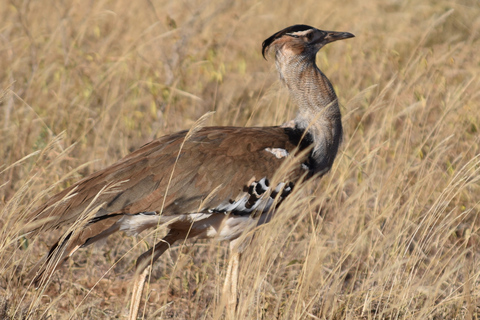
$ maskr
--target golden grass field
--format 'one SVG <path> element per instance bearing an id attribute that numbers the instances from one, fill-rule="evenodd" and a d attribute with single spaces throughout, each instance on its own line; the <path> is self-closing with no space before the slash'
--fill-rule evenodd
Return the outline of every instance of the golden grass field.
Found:
<path id="1" fill-rule="evenodd" d="M 273 61 L 261 58 L 261 42 L 275 32 L 291 24 L 308 24 L 322 29 L 353 32 L 356 38 L 330 44 L 317 55 L 318 65 L 331 80 L 341 101 L 345 137 L 332 171 L 320 181 L 313 181 L 285 202 L 272 223 L 260 227 L 241 260 L 237 319 L 478 319 L 480 314 L 480 156 L 480 3 L 475 0 L 433 1 L 282 1 L 228 0 L 52 1 L 11 0 L 0 3 L 0 319 L 124 319 L 128 313 L 129 293 L 136 257 L 153 243 L 149 234 L 136 237 L 115 233 L 106 243 L 81 250 L 50 278 L 50 284 L 35 291 L 26 278 L 28 272 L 62 233 L 48 232 L 32 238 L 20 237 L 25 215 L 47 198 L 78 180 L 110 164 L 154 138 L 191 127 L 201 115 L 215 110 L 207 125 L 263 126 L 280 124 L 293 118 L 296 109 L 279 83 Z M 171 249 L 156 262 L 141 310 L 145 319 L 226 319 L 221 293 L 226 270 L 228 244 L 211 241 L 188 241 Z"/>

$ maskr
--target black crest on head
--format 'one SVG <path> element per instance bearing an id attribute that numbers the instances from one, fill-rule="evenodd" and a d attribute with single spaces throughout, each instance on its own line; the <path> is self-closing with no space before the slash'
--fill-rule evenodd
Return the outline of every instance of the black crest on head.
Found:
<path id="1" fill-rule="evenodd" d="M 279 31 L 267 39 L 262 43 L 262 54 L 264 58 L 267 50 L 270 45 L 277 39 L 281 37 L 286 34 L 291 33 L 309 30 L 309 29 L 313 29 L 313 27 L 306 25 L 294 25 L 289 27 L 288 27 L 280 31 Z"/>

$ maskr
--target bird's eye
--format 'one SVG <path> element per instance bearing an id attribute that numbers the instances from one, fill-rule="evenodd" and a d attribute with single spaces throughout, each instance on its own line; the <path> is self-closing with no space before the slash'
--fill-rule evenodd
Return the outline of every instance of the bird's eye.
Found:
<path id="1" fill-rule="evenodd" d="M 305 36 L 308 41 L 311 41 L 313 38 L 313 33 L 309 32 L 311 33 L 306 34 Z"/>

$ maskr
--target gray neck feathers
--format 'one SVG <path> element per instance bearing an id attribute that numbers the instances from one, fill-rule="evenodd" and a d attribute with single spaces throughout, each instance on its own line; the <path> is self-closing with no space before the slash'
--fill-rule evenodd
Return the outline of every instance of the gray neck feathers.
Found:
<path id="1" fill-rule="evenodd" d="M 289 90 L 292 98 L 298 105 L 299 111 L 295 119 L 296 128 L 307 129 L 312 136 L 314 142 L 312 158 L 315 164 L 315 172 L 325 173 L 329 170 L 336 156 L 342 137 L 342 132 L 341 115 L 336 94 L 328 78 L 320 71 L 315 62 L 315 55 L 303 55 L 287 56 L 282 54 L 281 51 L 277 51 L 276 58 L 276 65 L 282 80 Z"/>

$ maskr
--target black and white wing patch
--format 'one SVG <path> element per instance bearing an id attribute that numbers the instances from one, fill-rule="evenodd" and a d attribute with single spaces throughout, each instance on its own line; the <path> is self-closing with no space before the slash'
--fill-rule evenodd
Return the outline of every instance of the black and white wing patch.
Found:
<path id="1" fill-rule="evenodd" d="M 258 181 L 254 181 L 248 186 L 243 194 L 237 199 L 228 201 L 221 204 L 215 208 L 208 211 L 218 213 L 230 213 L 236 215 L 255 215 L 255 213 L 265 213 L 273 209 L 272 206 L 277 207 L 292 191 L 294 186 L 293 183 L 283 183 L 285 182 L 278 183 L 274 189 L 271 187 L 268 179 L 265 177 Z"/>

